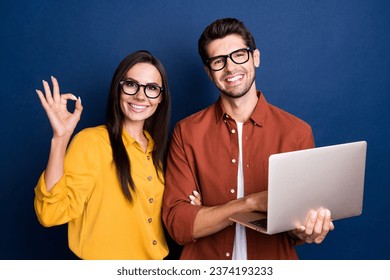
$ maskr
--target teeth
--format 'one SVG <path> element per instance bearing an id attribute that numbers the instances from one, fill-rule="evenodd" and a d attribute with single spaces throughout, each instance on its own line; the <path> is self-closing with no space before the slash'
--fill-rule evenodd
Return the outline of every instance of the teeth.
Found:
<path id="1" fill-rule="evenodd" d="M 147 106 L 143 106 L 132 104 L 130 104 L 130 106 L 136 109 L 145 109 L 146 107 Z"/>
<path id="2" fill-rule="evenodd" d="M 242 75 L 237 75 L 239 76 L 236 76 L 232 78 L 227 79 L 228 82 L 233 82 L 238 80 L 242 78 Z"/>

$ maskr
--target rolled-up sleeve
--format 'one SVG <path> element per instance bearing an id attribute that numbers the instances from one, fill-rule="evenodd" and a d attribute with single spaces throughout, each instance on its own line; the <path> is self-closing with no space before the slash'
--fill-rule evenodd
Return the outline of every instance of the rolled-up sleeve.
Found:
<path id="1" fill-rule="evenodd" d="M 190 204 L 189 195 L 195 190 L 199 190 L 196 178 L 196 171 L 191 165 L 191 153 L 185 153 L 185 148 L 183 145 L 183 138 L 181 132 L 180 126 L 176 126 L 172 137 L 170 149 L 167 162 L 166 181 L 166 185 L 164 193 L 163 215 L 163 219 L 169 233 L 176 242 L 183 244 L 194 242 L 193 233 L 194 222 L 197 214 L 201 207 Z"/>
<path id="2" fill-rule="evenodd" d="M 44 176 L 45 172 L 42 173 L 35 188 L 34 208 L 39 221 L 42 225 L 47 227 L 64 224 L 78 217 L 82 214 L 85 204 L 94 187 L 97 174 L 96 169 L 96 154 L 93 150 L 94 145 L 88 135 L 81 133 L 75 136 L 69 147 L 65 158 L 64 169 L 64 174 L 49 192 L 47 191 Z"/>

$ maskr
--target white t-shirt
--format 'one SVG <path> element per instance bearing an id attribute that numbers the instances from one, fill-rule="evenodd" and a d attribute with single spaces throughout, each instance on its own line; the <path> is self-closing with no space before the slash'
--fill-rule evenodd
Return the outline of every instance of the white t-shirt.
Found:
<path id="1" fill-rule="evenodd" d="M 234 242 L 233 253 L 232 260 L 247 260 L 247 249 L 246 232 L 245 227 L 236 223 L 235 235 Z M 244 197 L 244 177 L 243 173 L 242 150 L 242 137 L 243 123 L 237 122 L 236 121 L 237 125 L 239 145 L 239 156 L 238 165 L 237 188 L 237 199 Z"/>

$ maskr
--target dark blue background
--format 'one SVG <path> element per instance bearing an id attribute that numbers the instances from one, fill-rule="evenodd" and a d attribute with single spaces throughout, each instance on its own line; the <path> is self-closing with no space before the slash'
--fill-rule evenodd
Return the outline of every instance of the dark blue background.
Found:
<path id="1" fill-rule="evenodd" d="M 61 259 L 72 258 L 67 247 L 66 226 L 44 228 L 37 221 L 33 207 L 34 187 L 46 164 L 52 132 L 48 121 L 35 93 L 35 88 L 42 88 L 41 81 L 53 75 L 58 78 L 63 92 L 71 92 L 81 97 L 85 109 L 77 130 L 104 123 L 105 107 L 110 80 L 119 61 L 129 53 L 139 49 L 148 49 L 166 65 L 172 92 L 172 127 L 177 121 L 215 101 L 219 94 L 205 74 L 197 52 L 197 41 L 204 28 L 215 19 L 230 16 L 240 18 L 253 33 L 261 53 L 261 66 L 257 71 L 257 84 L 270 102 L 298 116 L 312 125 L 317 146 L 364 140 L 368 142 L 364 207 L 362 216 L 334 222 L 336 228 L 322 245 L 305 245 L 297 248 L 302 259 L 389 259 L 390 241 L 390 212 L 387 205 L 389 200 L 390 136 L 389 130 L 390 82 L 389 74 L 390 66 L 390 2 L 358 0 L 342 1 L 260 1 L 250 0 L 152 1 L 148 0 L 124 1 L 38 1 L 16 0 L 0 2 L 1 61 L 0 74 L 1 127 L 0 206 L 0 259 Z"/>

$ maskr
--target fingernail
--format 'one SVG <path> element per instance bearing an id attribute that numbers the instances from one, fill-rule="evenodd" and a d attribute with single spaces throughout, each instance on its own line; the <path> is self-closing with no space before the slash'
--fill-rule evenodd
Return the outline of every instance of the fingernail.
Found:
<path id="1" fill-rule="evenodd" d="M 315 243 L 319 244 L 325 239 L 322 237 L 317 237 L 314 241 Z"/>
<path id="2" fill-rule="evenodd" d="M 191 200 L 190 204 L 195 205 L 195 202 Z"/>
<path id="3" fill-rule="evenodd" d="M 196 198 L 192 195 L 189 195 L 189 197 L 191 200 L 191 201 L 195 199 Z"/>
<path id="4" fill-rule="evenodd" d="M 326 212 L 326 216 L 329 217 L 331 216 L 331 213 L 329 209 L 327 209 Z"/>
<path id="5" fill-rule="evenodd" d="M 193 191 L 193 194 L 196 196 L 200 194 L 196 191 Z"/>

